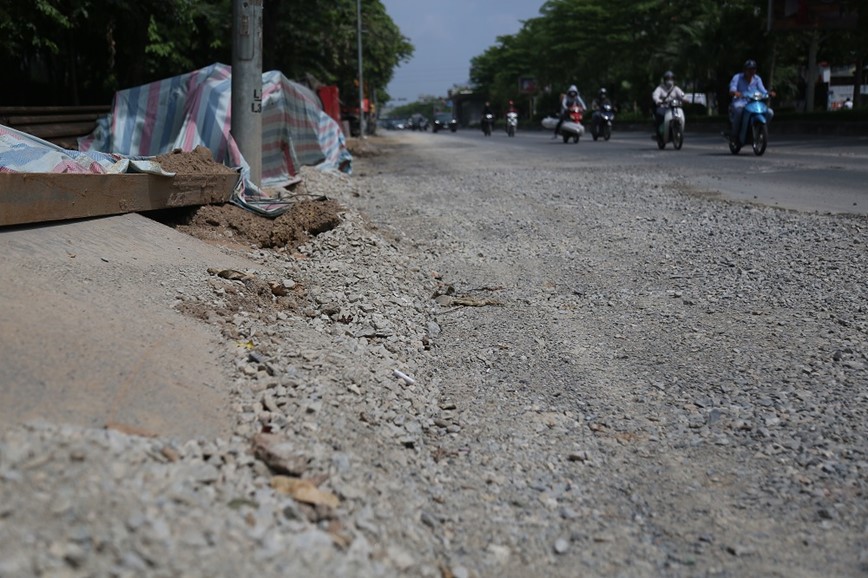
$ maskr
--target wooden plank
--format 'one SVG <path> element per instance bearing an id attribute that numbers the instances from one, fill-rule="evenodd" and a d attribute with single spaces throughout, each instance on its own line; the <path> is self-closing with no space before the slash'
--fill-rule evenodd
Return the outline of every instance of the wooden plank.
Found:
<path id="1" fill-rule="evenodd" d="M 23 114 L 28 115 L 55 114 L 73 114 L 90 112 L 97 113 L 107 113 L 111 111 L 111 105 L 86 105 L 84 106 L 5 106 L 0 107 L 0 117 Z"/>
<path id="2" fill-rule="evenodd" d="M 0 173 L 0 226 L 4 226 L 92 217 L 188 206 L 228 202 L 240 177 L 238 174 L 201 174 L 189 175 L 177 174 L 173 177 L 163 177 L 146 174 L 97 175 L 87 174 L 22 173 Z"/>
<path id="3" fill-rule="evenodd" d="M 9 125 L 17 130 L 37 137 L 46 140 L 68 137 L 76 137 L 90 134 L 96 128 L 96 121 L 89 121 L 87 122 L 73 122 L 42 124 L 20 125 Z"/>
<path id="4" fill-rule="evenodd" d="M 78 135 L 78 136 L 62 137 L 56 137 L 44 139 L 62 148 L 70 150 L 78 150 L 78 140 L 79 136 L 84 136 L 85 135 Z"/>
<path id="5" fill-rule="evenodd" d="M 2 123 L 8 126 L 16 127 L 24 125 L 62 123 L 89 122 L 93 123 L 102 115 L 95 113 L 84 113 L 80 114 L 34 115 L 22 115 L 5 117 L 6 122 Z"/>

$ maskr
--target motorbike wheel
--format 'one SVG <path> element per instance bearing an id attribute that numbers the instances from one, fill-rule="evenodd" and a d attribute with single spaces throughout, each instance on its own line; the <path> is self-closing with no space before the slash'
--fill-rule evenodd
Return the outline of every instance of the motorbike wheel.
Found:
<path id="1" fill-rule="evenodd" d="M 683 143 L 683 132 L 682 127 L 680 123 L 674 123 L 672 130 L 672 137 L 673 147 L 677 150 L 681 150 Z"/>
<path id="2" fill-rule="evenodd" d="M 738 143 L 731 138 L 728 141 L 730 152 L 735 155 L 739 153 L 741 148 L 741 144 Z"/>
<path id="3" fill-rule="evenodd" d="M 514 137 L 515 135 L 515 127 L 514 127 L 511 125 L 509 125 L 507 129 L 508 135 L 510 137 Z"/>
<path id="4" fill-rule="evenodd" d="M 603 133 L 602 135 L 605 141 L 606 141 L 610 140 L 611 136 L 611 128 L 608 124 L 603 126 Z"/>
<path id="5" fill-rule="evenodd" d="M 566 133 L 562 133 L 563 142 L 565 143 L 565 144 L 569 142 L 570 138 L 570 135 Z"/>
<path id="6" fill-rule="evenodd" d="M 768 133 L 767 125 L 761 123 L 757 123 L 752 126 L 753 138 L 752 147 L 755 155 L 759 156 L 763 155 L 767 147 Z"/>
<path id="7" fill-rule="evenodd" d="M 457 127 L 453 126 L 451 128 L 450 126 L 450 131 L 454 133 L 457 131 Z"/>
<path id="8" fill-rule="evenodd" d="M 578 134 L 573 136 L 573 141 L 574 143 L 578 143 L 580 138 L 580 134 L 579 136 Z"/>

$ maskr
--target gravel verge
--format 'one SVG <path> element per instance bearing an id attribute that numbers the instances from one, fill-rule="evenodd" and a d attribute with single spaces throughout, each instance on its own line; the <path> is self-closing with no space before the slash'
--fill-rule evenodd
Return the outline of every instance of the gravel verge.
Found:
<path id="1" fill-rule="evenodd" d="M 858 576 L 868 572 L 868 503 L 866 499 L 868 364 L 867 220 L 797 213 L 699 198 L 668 176 L 623 168 L 604 175 L 525 160 L 499 161 L 491 151 L 451 146 L 422 134 L 377 139 L 356 160 L 356 177 L 306 172 L 308 193 L 326 195 L 347 207 L 338 226 L 292 248 L 225 247 L 251 264 L 237 279 L 207 273 L 189 279 L 166 308 L 215 312 L 201 317 L 226 339 L 221 363 L 234 372 L 234 433 L 227 439 L 184 440 L 39 423 L 7 429 L 0 436 L 0 576 L 316 575 L 321 576 Z M 258 294 L 230 311 L 228 295 Z M 293 301 L 283 307 L 275 287 L 287 289 Z"/>

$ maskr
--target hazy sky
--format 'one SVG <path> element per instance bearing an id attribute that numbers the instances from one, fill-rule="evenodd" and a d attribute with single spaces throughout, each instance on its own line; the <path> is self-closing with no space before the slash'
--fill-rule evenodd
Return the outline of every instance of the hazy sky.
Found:
<path id="1" fill-rule="evenodd" d="M 495 44 L 497 36 L 519 32 L 522 21 L 538 16 L 544 0 L 381 0 L 389 15 L 415 47 L 413 59 L 397 69 L 388 90 L 393 99 L 415 100 L 422 94 L 442 96 L 455 84 L 462 84 L 468 81 L 470 60 Z"/>

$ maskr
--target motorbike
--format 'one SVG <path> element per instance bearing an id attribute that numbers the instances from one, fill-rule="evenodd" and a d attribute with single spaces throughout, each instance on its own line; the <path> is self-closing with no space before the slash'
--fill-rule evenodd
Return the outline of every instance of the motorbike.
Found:
<path id="1" fill-rule="evenodd" d="M 592 116 L 591 133 L 593 140 L 596 141 L 601 137 L 607 141 L 610 139 L 615 113 L 611 104 L 606 103 L 600 106 L 599 110 L 594 111 Z"/>
<path id="2" fill-rule="evenodd" d="M 491 136 L 494 120 L 493 114 L 489 113 L 484 115 L 481 121 L 482 130 L 485 136 L 487 137 Z"/>
<path id="3" fill-rule="evenodd" d="M 658 149 L 664 149 L 667 143 L 671 142 L 676 150 L 680 150 L 683 145 L 683 136 L 686 119 L 683 110 L 681 100 L 672 98 L 666 103 L 667 109 L 665 113 L 663 122 L 656 133 Z"/>
<path id="4" fill-rule="evenodd" d="M 568 118 L 564 120 L 559 129 L 559 133 L 562 137 L 564 143 L 568 143 L 572 139 L 574 143 L 578 143 L 585 130 L 581 122 L 583 118 L 584 109 L 577 105 L 573 105 L 568 110 Z M 559 117 L 548 116 L 542 120 L 542 126 L 549 130 L 553 130 L 557 125 L 559 121 Z"/>
<path id="5" fill-rule="evenodd" d="M 728 137 L 730 152 L 737 155 L 743 146 L 750 144 L 756 157 L 763 155 L 767 147 L 768 141 L 768 125 L 772 115 L 768 105 L 769 94 L 757 92 L 747 97 L 748 102 L 743 109 L 737 134 L 730 134 Z"/>
<path id="6" fill-rule="evenodd" d="M 518 115 L 515 111 L 511 111 L 506 114 L 506 131 L 509 137 L 514 137 L 517 128 L 518 120 Z"/>

